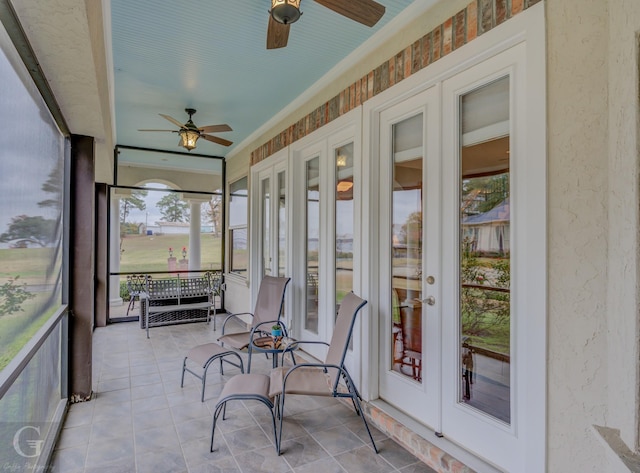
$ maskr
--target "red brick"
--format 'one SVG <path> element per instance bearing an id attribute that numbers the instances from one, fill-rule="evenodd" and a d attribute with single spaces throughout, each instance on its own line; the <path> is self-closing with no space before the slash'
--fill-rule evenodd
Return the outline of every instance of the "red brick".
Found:
<path id="1" fill-rule="evenodd" d="M 479 0 L 479 10 L 478 14 L 479 20 L 479 25 L 478 34 L 480 35 L 492 29 L 493 25 L 493 4 L 492 0 Z"/>
<path id="2" fill-rule="evenodd" d="M 524 0 L 512 0 L 511 10 L 511 14 L 512 16 L 517 14 L 524 10 Z"/>
<path id="3" fill-rule="evenodd" d="M 465 44 L 465 23 L 466 10 L 462 10 L 455 15 L 454 20 L 454 31 L 453 48 L 457 49 Z"/>
<path id="4" fill-rule="evenodd" d="M 388 60 L 388 64 L 389 86 L 393 86 L 396 83 L 397 55 Z"/>
<path id="5" fill-rule="evenodd" d="M 349 91 L 349 110 L 351 110 L 356 107 L 355 106 L 356 90 L 355 83 L 350 86 Z"/>
<path id="6" fill-rule="evenodd" d="M 471 41 L 477 37 L 478 30 L 477 1 L 478 0 L 474 0 L 467 6 L 466 11 L 466 41 L 467 43 Z"/>
<path id="7" fill-rule="evenodd" d="M 411 72 L 412 74 L 422 69 L 422 52 L 423 38 L 421 38 L 414 42 L 411 47 Z"/>
<path id="8" fill-rule="evenodd" d="M 435 28 L 432 32 L 432 48 L 433 46 L 432 55 L 432 62 L 437 61 L 441 57 L 442 25 Z"/>
<path id="9" fill-rule="evenodd" d="M 508 12 L 507 11 L 507 0 L 495 0 L 495 24 L 498 25 L 506 21 Z"/>
<path id="10" fill-rule="evenodd" d="M 406 78 L 410 76 L 412 72 L 412 47 L 411 45 L 407 47 L 406 47 L 403 52 L 404 72 L 403 76 Z"/>
<path id="11" fill-rule="evenodd" d="M 453 22 L 453 18 L 448 18 L 443 25 L 443 32 L 442 34 L 443 38 L 442 43 L 442 55 L 444 56 L 448 54 L 452 51 Z"/>
<path id="12" fill-rule="evenodd" d="M 432 37 L 431 33 L 427 33 L 422 39 L 423 42 L 422 47 L 422 66 L 423 68 L 429 65 L 432 61 L 431 51 L 432 41 Z"/>

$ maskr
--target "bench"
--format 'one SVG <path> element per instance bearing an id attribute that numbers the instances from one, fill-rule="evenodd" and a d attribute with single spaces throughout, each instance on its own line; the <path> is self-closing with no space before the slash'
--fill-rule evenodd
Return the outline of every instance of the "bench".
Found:
<path id="1" fill-rule="evenodd" d="M 180 323 L 205 321 L 209 324 L 212 308 L 214 312 L 214 325 L 215 321 L 216 298 L 220 297 L 221 291 L 222 275 L 221 271 L 206 271 L 203 276 L 191 277 L 187 275 L 168 278 L 157 278 L 147 275 L 143 291 L 139 294 L 141 311 L 140 324 L 141 328 L 145 330 L 149 339 L 149 328 L 153 326 L 160 326 Z"/>

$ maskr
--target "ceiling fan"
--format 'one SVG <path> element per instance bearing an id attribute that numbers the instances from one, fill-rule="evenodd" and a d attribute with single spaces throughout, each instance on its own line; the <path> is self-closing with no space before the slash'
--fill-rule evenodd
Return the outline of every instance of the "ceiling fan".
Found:
<path id="1" fill-rule="evenodd" d="M 290 24 L 298 20 L 301 14 L 300 7 L 301 0 L 271 0 L 271 7 L 267 35 L 267 49 L 275 49 L 287 46 Z M 314 0 L 318 3 L 330 9 L 339 14 L 370 27 L 376 24 L 385 12 L 385 7 L 373 0 Z"/>
<path id="2" fill-rule="evenodd" d="M 179 145 L 190 151 L 196 148 L 196 141 L 200 138 L 225 146 L 229 146 L 234 143 L 225 139 L 207 134 L 212 133 L 232 131 L 230 126 L 226 124 L 212 125 L 202 127 L 198 127 L 192 122 L 192 117 L 197 111 L 191 108 L 186 108 L 185 112 L 189 115 L 189 119 L 184 125 L 170 116 L 163 114 L 158 114 L 175 125 L 179 127 L 179 130 L 141 129 L 137 131 L 169 132 L 178 133 L 180 137 Z"/>

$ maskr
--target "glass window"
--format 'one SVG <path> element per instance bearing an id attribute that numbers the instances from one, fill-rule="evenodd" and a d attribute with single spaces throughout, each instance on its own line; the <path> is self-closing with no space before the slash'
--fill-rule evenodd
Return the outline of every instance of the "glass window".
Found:
<path id="1" fill-rule="evenodd" d="M 285 277 L 286 261 L 286 187 L 285 178 L 286 176 L 285 171 L 280 171 L 277 176 L 278 190 L 278 232 L 278 277 Z"/>
<path id="2" fill-rule="evenodd" d="M 422 288 L 421 281 L 423 254 L 423 201 L 423 114 L 418 114 L 393 125 L 392 213 L 391 244 L 392 265 L 391 298 L 392 327 L 391 334 L 392 369 L 416 381 L 422 381 Z"/>
<path id="3" fill-rule="evenodd" d="M 510 360 L 511 356 L 510 257 L 511 252 L 510 231 L 511 212 L 510 199 L 509 129 L 509 78 L 503 78 L 461 97 L 461 150 L 460 241 L 459 245 L 460 263 L 460 369 L 462 376 L 459 400 L 505 422 L 510 423 Z"/>
<path id="4" fill-rule="evenodd" d="M 353 254 L 354 232 L 354 183 L 353 142 L 336 149 L 334 153 L 335 165 L 335 227 L 336 231 L 335 240 L 335 283 L 336 309 L 340 304 L 344 296 L 353 290 Z"/>
<path id="5" fill-rule="evenodd" d="M 248 269 L 248 242 L 247 235 L 248 201 L 248 180 L 246 176 L 240 179 L 231 183 L 229 187 L 229 218 L 230 240 L 231 245 L 230 254 L 230 272 L 246 277 Z"/>
<path id="6" fill-rule="evenodd" d="M 305 176 L 306 176 L 305 193 L 306 197 L 306 279 L 307 283 L 306 304 L 305 329 L 318 334 L 318 289 L 319 279 L 318 274 L 319 264 L 320 232 L 320 170 L 319 168 L 320 160 L 318 156 L 306 162 Z"/>

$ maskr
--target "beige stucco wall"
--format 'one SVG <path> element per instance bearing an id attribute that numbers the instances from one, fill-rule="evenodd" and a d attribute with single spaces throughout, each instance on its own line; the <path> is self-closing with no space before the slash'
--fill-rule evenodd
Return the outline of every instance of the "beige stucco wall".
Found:
<path id="1" fill-rule="evenodd" d="M 548 96 L 548 300 L 548 472 L 607 472 L 603 450 L 591 429 L 592 424 L 606 424 L 607 359 L 606 355 L 607 197 L 607 127 L 607 59 L 608 31 L 607 2 L 600 0 L 547 0 Z"/>
<path id="2" fill-rule="evenodd" d="M 620 429 L 622 438 L 629 447 L 638 449 L 638 361 L 640 357 L 638 351 L 638 188 L 639 128 L 638 35 L 640 31 L 640 3 L 636 0 L 609 0 L 609 82 L 608 86 L 609 108 L 609 199 L 608 203 L 609 219 L 609 253 L 607 314 L 608 324 L 608 370 L 609 404 L 608 421 L 610 426 Z"/>

